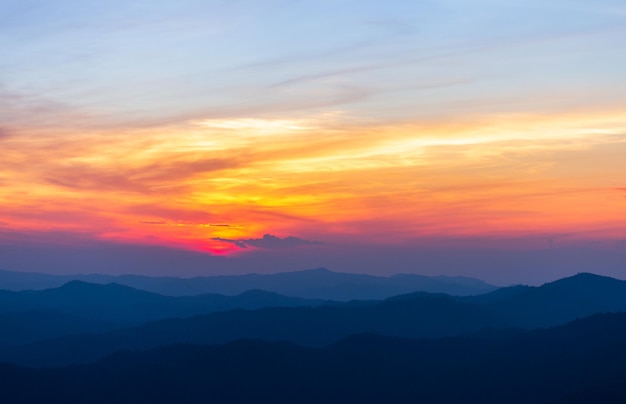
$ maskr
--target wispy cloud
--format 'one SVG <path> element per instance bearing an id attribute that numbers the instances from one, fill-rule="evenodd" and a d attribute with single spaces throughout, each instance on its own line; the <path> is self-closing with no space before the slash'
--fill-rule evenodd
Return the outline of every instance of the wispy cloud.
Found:
<path id="1" fill-rule="evenodd" d="M 244 241 L 240 240 L 229 239 L 217 237 L 213 238 L 212 239 L 212 240 L 226 243 L 230 243 L 235 245 L 240 248 L 247 248 L 248 246 Z"/>
<path id="2" fill-rule="evenodd" d="M 144 193 L 150 193 L 154 192 L 165 193 L 177 192 L 186 186 L 177 181 L 188 180 L 194 177 L 240 166 L 241 162 L 237 159 L 208 158 L 199 160 L 181 161 L 169 161 L 152 163 L 137 167 L 121 167 L 117 168 L 107 167 L 100 168 L 85 164 L 74 164 L 53 168 L 45 177 L 46 181 L 55 185 L 76 189 L 111 190 L 117 190 Z"/>

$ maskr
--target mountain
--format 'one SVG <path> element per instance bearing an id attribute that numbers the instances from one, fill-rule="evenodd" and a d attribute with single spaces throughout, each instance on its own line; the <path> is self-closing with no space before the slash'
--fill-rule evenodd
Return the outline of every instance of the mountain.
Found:
<path id="1" fill-rule="evenodd" d="M 365 333 L 411 337 L 437 337 L 476 333 L 486 327 L 496 328 L 509 326 L 508 322 L 492 314 L 486 307 L 457 301 L 449 296 L 434 296 L 426 295 L 415 299 L 351 304 L 329 305 L 318 307 L 268 308 L 253 311 L 235 310 L 188 318 L 166 319 L 134 327 L 98 334 L 69 336 L 0 350 L 0 361 L 4 361 L 35 366 L 50 366 L 93 361 L 119 350 L 147 349 L 177 343 L 211 344 L 228 342 L 244 338 L 257 338 L 276 341 L 288 341 L 308 346 L 323 346 L 352 334 Z"/>
<path id="2" fill-rule="evenodd" d="M 228 295 L 236 295 L 251 289 L 258 289 L 295 297 L 327 300 L 382 299 L 400 294 L 420 291 L 458 295 L 475 295 L 492 291 L 497 288 L 474 278 L 437 276 L 433 277 L 409 274 L 399 274 L 388 277 L 335 272 L 322 268 L 265 275 L 256 274 L 186 278 L 166 277 L 151 277 L 135 275 L 127 275 L 115 276 L 94 274 L 90 275 L 68 275 L 60 276 L 4 271 L 0 271 L 0 288 L 13 290 L 40 289 L 58 287 L 73 279 L 98 284 L 115 283 L 132 287 L 138 289 L 171 296 L 187 296 L 210 293 Z"/>
<path id="3" fill-rule="evenodd" d="M 275 341 L 288 341 L 308 346 L 323 346 L 353 334 L 366 333 L 412 338 L 456 336 L 473 334 L 491 338 L 517 334 L 520 327 L 526 329 L 554 326 L 598 312 L 614 312 L 626 310 L 626 282 L 590 274 L 580 274 L 573 277 L 546 284 L 540 287 L 515 287 L 477 297 L 458 297 L 420 292 L 398 296 L 382 301 L 363 301 L 327 304 L 319 307 L 283 307 L 227 311 L 194 317 L 162 320 L 134 327 L 93 335 L 77 335 L 0 350 L 0 360 L 37 366 L 44 366 L 93 361 L 118 350 L 131 349 L 146 349 L 177 343 L 211 344 L 228 342 L 243 338 L 258 338 Z"/>
<path id="4" fill-rule="evenodd" d="M 397 403 L 420 402 L 447 404 L 458 403 L 623 403 L 626 396 L 626 313 L 597 315 L 554 328 L 527 332 L 520 335 L 489 340 L 467 337 L 418 340 L 370 335 L 355 335 L 323 348 L 306 348 L 288 343 L 244 340 L 216 346 L 173 345 L 143 352 L 120 352 L 93 364 L 52 369 L 35 370 L 8 365 L 0 365 L 0 384 L 3 400 L 13 403 L 107 403 L 116 402 L 185 403 L 216 402 L 230 404 L 257 402 L 288 403 Z"/>
<path id="5" fill-rule="evenodd" d="M 75 334 L 94 333 L 108 331 L 115 328 L 115 325 L 102 320 L 83 318 L 51 310 L 44 310 L 32 310 L 17 312 L 8 312 L 0 313 L 0 347 L 4 347 L 23 344 Z"/>
<path id="6" fill-rule="evenodd" d="M 579 318 L 602 312 L 614 312 L 626 310 L 626 281 L 588 273 L 581 273 L 574 276 L 562 279 L 536 287 L 520 286 L 505 288 L 480 296 L 465 297 L 463 301 L 490 305 L 494 313 L 514 320 L 516 326 L 528 328 L 549 327 Z"/>
<path id="7" fill-rule="evenodd" d="M 72 334 L 107 331 L 124 326 L 136 325 L 161 319 L 176 317 L 185 317 L 238 308 L 245 309 L 255 309 L 263 307 L 284 307 L 320 305 L 327 302 L 318 300 L 295 298 L 257 290 L 248 291 L 236 296 L 226 296 L 213 294 L 179 297 L 164 296 L 116 284 L 103 285 L 86 283 L 81 281 L 72 281 L 60 287 L 38 291 L 23 291 L 17 292 L 0 290 L 0 327 L 3 331 L 0 337 L 0 346 L 29 342 Z"/>

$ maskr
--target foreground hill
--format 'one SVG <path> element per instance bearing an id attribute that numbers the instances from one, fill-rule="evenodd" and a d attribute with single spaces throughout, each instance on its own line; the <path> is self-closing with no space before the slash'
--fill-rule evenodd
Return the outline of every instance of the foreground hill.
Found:
<path id="1" fill-rule="evenodd" d="M 334 272 L 322 268 L 309 270 L 265 275 L 257 274 L 187 278 L 165 277 L 152 277 L 133 275 L 112 276 L 108 275 L 82 275 L 58 276 L 43 274 L 0 271 L 0 289 L 16 290 L 56 288 L 72 280 L 103 284 L 114 283 L 160 294 L 175 296 L 187 296 L 210 293 L 228 295 L 237 295 L 251 289 L 258 289 L 290 296 L 313 299 L 335 300 L 372 299 L 382 299 L 400 294 L 418 291 L 456 295 L 475 295 L 492 291 L 497 288 L 474 278 L 437 276 L 433 277 L 409 274 L 399 274 L 388 277 Z"/>
<path id="2" fill-rule="evenodd" d="M 8 365 L 0 366 L 0 383 L 4 401 L 15 403 L 45 402 L 50 403 L 110 403 L 114 402 L 189 403 L 217 402 L 224 403 L 272 402 L 279 403 L 393 403 L 416 402 L 441 403 L 624 403 L 626 395 L 626 313 L 598 315 L 555 328 L 523 333 L 513 337 L 486 339 L 464 337 L 423 340 L 415 340 L 365 335 L 351 337 L 324 348 L 305 348 L 283 342 L 241 341 L 218 346 L 175 345 L 145 352 L 121 352 L 95 364 L 37 371 Z"/>

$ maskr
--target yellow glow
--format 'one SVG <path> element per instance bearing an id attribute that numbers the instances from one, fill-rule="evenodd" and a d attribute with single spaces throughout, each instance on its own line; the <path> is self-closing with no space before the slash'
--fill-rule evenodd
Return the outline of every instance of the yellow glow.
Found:
<path id="1" fill-rule="evenodd" d="M 306 119 L 258 119 L 202 120 L 150 129 L 74 134 L 24 136 L 2 140 L 3 157 L 0 164 L 2 222 L 6 228 L 38 230 L 62 229 L 86 232 L 98 237 L 127 241 L 157 243 L 216 251 L 231 247 L 210 240 L 215 237 L 231 239 L 259 237 L 266 233 L 285 235 L 307 234 L 326 238 L 356 236 L 368 239 L 408 239 L 424 235 L 530 234 L 552 232 L 596 232 L 609 227 L 611 237 L 626 236 L 623 193 L 614 190 L 625 185 L 622 178 L 626 170 L 626 128 L 621 113 L 580 115 L 575 113 L 558 116 L 497 116 L 464 121 L 355 126 L 343 123 L 341 113 Z"/>

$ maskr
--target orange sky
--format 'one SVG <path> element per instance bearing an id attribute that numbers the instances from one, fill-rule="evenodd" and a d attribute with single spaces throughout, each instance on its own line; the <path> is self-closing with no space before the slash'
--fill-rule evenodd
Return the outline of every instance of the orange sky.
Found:
<path id="1" fill-rule="evenodd" d="M 212 239 L 255 239 L 267 233 L 281 237 L 294 236 L 307 240 L 341 241 L 352 237 L 364 243 L 397 243 L 424 236 L 490 236 L 513 237 L 537 235 L 618 239 L 626 237 L 626 219 L 622 172 L 626 172 L 626 139 L 621 135 L 626 128 L 618 111 L 587 114 L 491 116 L 453 121 L 411 122 L 358 126 L 338 112 L 298 119 L 199 119 L 172 126 L 119 130 L 45 133 L 34 136 L 15 135 L 3 138 L 3 157 L 0 167 L 2 185 L 3 227 L 36 232 L 58 230 L 84 233 L 102 239 L 175 246 L 221 253 L 239 249 L 235 245 Z"/>
<path id="2" fill-rule="evenodd" d="M 259 1 L 222 2 L 187 0 L 169 3 L 113 1 L 101 4 L 63 0 L 32 2 L 8 0 L 6 17 L 0 16 L 0 179 L 0 249 L 28 245 L 81 244 L 81 240 L 132 246 L 150 245 L 237 259 L 274 248 L 305 253 L 329 248 L 355 257 L 354 245 L 367 249 L 400 248 L 410 252 L 420 245 L 465 243 L 472 246 L 536 249 L 588 245 L 616 248 L 626 241 L 626 51 L 626 9 L 621 2 L 569 0 L 510 2 L 436 0 L 431 2 L 334 0 L 309 2 Z"/>

